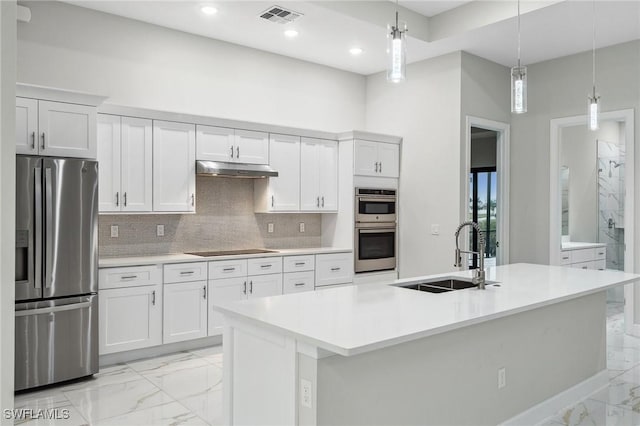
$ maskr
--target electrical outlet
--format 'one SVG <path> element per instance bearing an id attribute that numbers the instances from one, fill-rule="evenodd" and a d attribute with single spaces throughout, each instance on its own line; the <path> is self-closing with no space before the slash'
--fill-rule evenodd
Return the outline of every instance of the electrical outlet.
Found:
<path id="1" fill-rule="evenodd" d="M 439 224 L 432 224 L 431 227 L 431 234 L 434 235 L 439 235 L 440 233 Z"/>
<path id="2" fill-rule="evenodd" d="M 165 234 L 165 230 L 164 225 L 157 225 L 157 236 L 159 237 L 163 237 Z"/>
<path id="3" fill-rule="evenodd" d="M 274 224 L 272 223 L 268 223 L 268 231 L 266 232 L 271 233 L 275 232 L 274 231 Z"/>
<path id="4" fill-rule="evenodd" d="M 305 231 L 305 224 L 304 222 L 300 222 L 299 225 L 299 231 L 300 233 L 304 233 Z"/>
<path id="5" fill-rule="evenodd" d="M 312 408 L 312 385 L 311 381 L 305 379 L 301 379 L 301 385 L 300 389 L 301 395 L 300 394 L 301 405 L 308 408 Z"/>
<path id="6" fill-rule="evenodd" d="M 111 234 L 111 238 L 118 238 L 119 236 L 119 229 L 118 225 L 111 225 L 111 230 L 110 228 Z"/>
<path id="7" fill-rule="evenodd" d="M 506 385 L 506 368 L 503 367 L 503 368 L 498 369 L 498 389 L 501 389 L 505 387 Z"/>

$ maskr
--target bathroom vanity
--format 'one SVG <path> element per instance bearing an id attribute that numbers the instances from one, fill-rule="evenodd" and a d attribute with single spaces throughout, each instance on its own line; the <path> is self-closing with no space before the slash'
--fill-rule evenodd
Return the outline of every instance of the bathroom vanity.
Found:
<path id="1" fill-rule="evenodd" d="M 471 271 L 401 280 L 385 285 L 356 286 L 221 304 L 215 307 L 225 316 L 224 341 L 224 396 L 225 424 L 337 425 L 470 424 L 532 424 L 551 414 L 546 408 L 560 409 L 549 402 L 566 392 L 590 393 L 607 382 L 605 321 L 606 317 L 605 293 L 608 288 L 637 281 L 640 276 L 616 271 L 596 271 L 544 265 L 514 264 L 488 269 L 486 290 L 471 288 L 436 293 L 400 287 L 449 278 L 471 281 Z"/>

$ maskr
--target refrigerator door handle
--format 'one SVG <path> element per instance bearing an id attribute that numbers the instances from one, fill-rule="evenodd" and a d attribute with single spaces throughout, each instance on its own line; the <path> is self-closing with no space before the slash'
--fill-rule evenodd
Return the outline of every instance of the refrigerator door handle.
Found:
<path id="1" fill-rule="evenodd" d="M 45 242 L 44 265 L 44 270 L 43 274 L 45 282 L 45 288 L 50 288 L 52 278 L 53 234 L 52 212 L 53 208 L 52 195 L 52 173 L 51 168 L 45 168 L 45 177 L 44 181 L 45 187 L 45 221 L 44 225 L 45 229 Z"/>
<path id="2" fill-rule="evenodd" d="M 83 302 L 65 305 L 25 310 L 15 311 L 15 316 L 18 317 L 28 316 L 60 312 L 81 309 L 88 308 L 92 305 L 90 301 Z"/>
<path id="3" fill-rule="evenodd" d="M 34 240 L 35 246 L 33 247 L 34 255 L 34 288 L 38 289 L 42 288 L 42 228 L 42 171 L 41 167 L 34 167 L 34 174 L 35 215 L 34 234 Z"/>

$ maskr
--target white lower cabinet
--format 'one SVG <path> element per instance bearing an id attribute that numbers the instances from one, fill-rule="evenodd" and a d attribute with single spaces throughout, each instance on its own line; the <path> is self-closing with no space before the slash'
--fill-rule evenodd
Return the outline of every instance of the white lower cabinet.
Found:
<path id="1" fill-rule="evenodd" d="M 162 344 L 162 284 L 100 290 L 99 295 L 99 354 L 103 355 L 112 353 L 149 347 Z"/>
<path id="2" fill-rule="evenodd" d="M 603 245 L 598 247 L 576 248 L 568 249 L 560 251 L 560 265 L 578 269 L 601 270 L 606 270 L 606 247 Z"/>
<path id="3" fill-rule="evenodd" d="M 197 281 L 195 282 L 186 282 L 167 284 L 164 285 L 163 339 L 163 343 L 172 343 L 199 338 L 207 336 L 207 281 Z"/>
<path id="4" fill-rule="evenodd" d="M 353 253 L 331 253 L 329 254 L 320 254 L 316 255 L 315 264 L 315 286 L 317 287 L 352 283 L 353 279 Z"/>
<path id="5" fill-rule="evenodd" d="M 287 273 L 283 274 L 283 294 L 296 293 L 298 292 L 313 291 L 315 286 L 315 275 L 314 271 L 304 271 L 302 272 L 295 272 Z"/>

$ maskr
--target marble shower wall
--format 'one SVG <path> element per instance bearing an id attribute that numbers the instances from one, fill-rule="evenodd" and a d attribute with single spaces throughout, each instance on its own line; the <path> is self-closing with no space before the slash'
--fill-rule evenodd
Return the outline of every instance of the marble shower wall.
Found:
<path id="1" fill-rule="evenodd" d="M 598 155 L 597 161 L 598 173 L 598 236 L 599 242 L 607 244 L 607 269 L 624 270 L 624 197 L 625 189 L 624 174 L 625 150 L 624 145 L 605 141 L 599 139 L 597 143 Z"/>
<path id="2" fill-rule="evenodd" d="M 107 256 L 147 255 L 209 250 L 216 249 L 225 250 L 249 248 L 301 248 L 321 246 L 321 214 L 266 214 L 254 213 L 253 198 L 253 179 L 244 179 L 197 177 L 196 184 L 196 214 L 99 215 L 99 255 Z M 110 238 L 110 225 L 119 225 L 119 238 Z M 165 237 L 156 237 L 156 225 L 165 225 Z M 305 222 L 305 233 L 299 233 L 299 222 Z M 274 223 L 274 233 L 267 233 L 268 223 Z"/>

